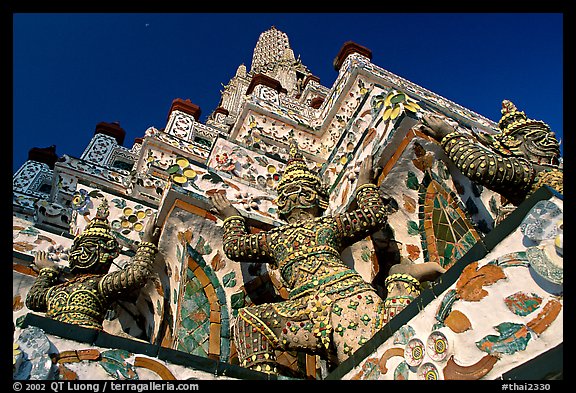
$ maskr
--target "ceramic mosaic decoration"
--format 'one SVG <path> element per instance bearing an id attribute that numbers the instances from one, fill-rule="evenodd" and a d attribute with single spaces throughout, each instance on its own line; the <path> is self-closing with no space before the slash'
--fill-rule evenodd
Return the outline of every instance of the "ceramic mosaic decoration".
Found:
<path id="1" fill-rule="evenodd" d="M 383 353 L 379 360 L 387 359 L 386 368 L 396 367 L 399 371 L 393 375 L 381 373 L 367 375 L 363 367 L 350 378 L 387 379 L 481 379 L 496 375 L 508 364 L 528 358 L 531 350 L 544 350 L 555 346 L 562 342 L 563 288 L 557 276 L 549 276 L 543 281 L 536 272 L 540 262 L 529 258 L 532 249 L 549 250 L 549 255 L 562 255 L 562 248 L 555 245 L 555 239 L 558 235 L 550 235 L 524 251 L 511 252 L 510 246 L 519 247 L 527 240 L 521 225 L 490 253 L 480 260 L 471 263 L 465 267 L 458 280 L 440 296 L 428 304 L 425 309 L 410 321 L 403 329 L 410 329 L 412 338 L 406 344 L 398 359 L 388 356 L 401 342 L 389 339 L 376 350 L 375 354 Z M 523 220 L 529 222 L 545 206 L 557 213 L 561 212 L 562 201 L 545 200 L 535 204 Z M 403 362 L 414 367 L 403 373 Z M 551 225 L 559 225 L 561 219 L 557 218 Z M 561 259 L 552 257 L 556 262 Z"/>
<path id="2" fill-rule="evenodd" d="M 563 329 L 563 166 L 554 134 L 544 122 L 531 120 L 509 100 L 502 100 L 502 118 L 495 122 L 373 64 L 371 50 L 351 41 L 344 43 L 332 64 L 337 74 L 332 86 L 325 86 L 293 51 L 287 35 L 274 27 L 263 32 L 255 43 L 251 66 L 240 64 L 231 80 L 222 87 L 220 104 L 201 122 L 201 109 L 189 99 L 176 98 L 167 105 L 167 122 L 146 128 L 131 146 L 123 146 L 126 133 L 119 123 L 98 122 L 81 156 L 57 155 L 55 146 L 30 149 L 28 161 L 13 175 L 13 379 L 93 380 L 202 379 L 503 379 L 527 373 L 546 378 L 562 375 L 561 356 Z M 232 216 L 223 215 L 217 203 L 227 201 Z M 152 242 L 147 229 L 152 222 L 159 229 Z"/>

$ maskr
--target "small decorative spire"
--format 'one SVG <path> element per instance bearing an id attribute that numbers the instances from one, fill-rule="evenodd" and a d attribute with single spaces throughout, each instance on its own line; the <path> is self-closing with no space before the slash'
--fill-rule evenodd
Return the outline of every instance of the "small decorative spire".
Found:
<path id="1" fill-rule="evenodd" d="M 502 116 L 498 124 L 499 128 L 502 130 L 503 134 L 508 134 L 519 127 L 521 125 L 527 123 L 527 118 L 524 112 L 518 111 L 516 106 L 509 100 L 503 100 L 501 112 Z"/>
<path id="2" fill-rule="evenodd" d="M 269 69 L 273 69 L 276 64 L 282 59 L 288 58 L 290 60 L 294 60 L 293 52 L 290 50 L 290 46 L 288 36 L 273 26 L 268 30 L 262 33 L 261 33 L 255 47 L 252 58 L 251 71 L 255 73 L 262 73 Z"/>
<path id="3" fill-rule="evenodd" d="M 299 161 L 303 161 L 303 156 L 301 152 L 298 147 L 298 143 L 296 139 L 291 137 L 289 140 L 289 156 L 288 163 L 290 163 L 297 160 Z"/>
<path id="4" fill-rule="evenodd" d="M 100 220 L 107 220 L 109 215 L 109 209 L 108 205 L 107 200 L 108 199 L 104 198 L 99 206 L 98 206 L 96 214 L 96 218 Z"/>
<path id="5" fill-rule="evenodd" d="M 79 240 L 88 237 L 98 237 L 107 239 L 111 240 L 115 240 L 115 237 L 112 235 L 110 225 L 108 220 L 109 212 L 109 206 L 106 198 L 104 198 L 100 204 L 97 209 L 95 216 L 87 225 L 83 232 L 77 236 L 77 240 Z"/>
<path id="6" fill-rule="evenodd" d="M 507 113 L 509 113 L 516 112 L 517 110 L 516 106 L 510 101 L 508 100 L 503 100 L 502 104 L 502 108 L 501 112 L 503 115 Z"/>

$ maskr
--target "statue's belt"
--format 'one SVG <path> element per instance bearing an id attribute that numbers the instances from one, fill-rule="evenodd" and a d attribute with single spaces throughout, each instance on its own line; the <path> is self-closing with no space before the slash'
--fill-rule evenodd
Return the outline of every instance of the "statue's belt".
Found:
<path id="1" fill-rule="evenodd" d="M 46 314 L 48 316 L 52 318 L 58 318 L 64 315 L 70 315 L 74 314 L 81 315 L 86 318 L 90 318 L 97 319 L 102 318 L 102 313 L 89 307 L 78 305 L 71 305 L 67 306 L 63 306 L 50 309 Z"/>
<path id="2" fill-rule="evenodd" d="M 316 257 L 324 256 L 334 258 L 332 257 L 340 258 L 340 253 L 335 249 L 329 246 L 325 245 L 309 247 L 306 251 L 299 251 L 295 252 L 284 259 L 279 265 L 280 271 L 284 276 L 284 271 L 295 263 L 303 261 L 310 261 L 312 266 L 310 267 L 316 267 L 319 263 L 313 259 Z M 305 263 L 304 265 L 309 265 Z"/>
<path id="3" fill-rule="evenodd" d="M 325 293 L 329 295 L 330 291 L 326 288 L 344 280 L 351 279 L 350 285 L 364 285 L 368 286 L 357 272 L 351 269 L 348 269 L 331 275 L 315 278 L 298 287 L 294 288 L 289 294 L 289 299 L 296 299 L 306 294 L 311 291 L 316 291 L 322 288 Z"/>

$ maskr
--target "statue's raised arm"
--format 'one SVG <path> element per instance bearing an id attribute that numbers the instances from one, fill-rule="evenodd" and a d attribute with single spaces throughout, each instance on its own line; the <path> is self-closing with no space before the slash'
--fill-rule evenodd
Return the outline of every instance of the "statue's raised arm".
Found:
<path id="1" fill-rule="evenodd" d="M 271 257 L 269 250 L 267 236 L 265 232 L 261 232 L 256 234 L 251 234 L 247 232 L 245 219 L 231 203 L 224 194 L 216 193 L 211 196 L 211 200 L 217 213 L 223 220 L 224 235 L 223 236 L 223 250 L 227 257 L 235 261 L 242 262 L 268 262 Z"/>
<path id="2" fill-rule="evenodd" d="M 505 99 L 502 104 L 502 117 L 498 124 L 501 132 L 494 135 L 484 134 L 467 134 L 459 131 L 435 115 L 427 115 L 422 118 L 421 130 L 438 141 L 452 162 L 470 179 L 502 195 L 513 205 L 518 205 L 532 193 L 543 185 L 547 185 L 562 193 L 563 189 L 563 173 L 560 163 L 560 154 L 559 143 L 554 134 L 546 123 L 526 118 L 524 112 L 518 111 L 514 104 Z"/>
<path id="3" fill-rule="evenodd" d="M 374 182 L 374 176 L 373 161 L 371 156 L 367 156 L 362 162 L 360 167 L 355 194 L 355 199 L 357 203 L 357 208 L 349 212 L 336 215 L 334 217 L 341 235 L 343 246 L 345 247 L 362 239 L 379 230 L 383 229 L 386 224 L 389 211 L 389 204 L 383 197 L 378 187 Z"/>
<path id="4" fill-rule="evenodd" d="M 56 265 L 47 259 L 45 253 L 37 253 L 34 264 L 39 273 L 26 298 L 26 306 L 33 311 L 45 312 L 47 317 L 60 321 L 96 329 L 103 329 L 102 324 L 107 310 L 115 300 L 125 297 L 133 291 L 144 286 L 150 278 L 156 254 L 160 233 L 154 218 L 149 219 L 143 238 L 131 262 L 122 269 L 108 273 L 113 261 L 120 253 L 119 244 L 111 232 L 108 220 L 108 205 L 105 198 L 98 208 L 95 216 L 81 233 L 75 237 L 69 255 L 69 267 L 71 277 L 67 280 L 59 280 L 60 272 Z"/>

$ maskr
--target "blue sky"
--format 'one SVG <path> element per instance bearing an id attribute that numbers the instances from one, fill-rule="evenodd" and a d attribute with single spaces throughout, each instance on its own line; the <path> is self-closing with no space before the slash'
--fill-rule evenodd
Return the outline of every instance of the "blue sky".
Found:
<path id="1" fill-rule="evenodd" d="M 55 145 L 57 154 L 79 157 L 92 137 L 97 123 L 118 121 L 127 133 L 124 146 L 128 147 L 150 127 L 164 128 L 173 98 L 189 99 L 202 108 L 201 122 L 219 105 L 221 84 L 226 84 L 243 62 L 249 70 L 254 47 L 260 34 L 273 26 L 287 34 L 294 52 L 325 87 L 331 87 L 337 75 L 332 62 L 345 41 L 352 41 L 371 49 L 373 63 L 495 121 L 499 120 L 502 99 L 510 99 L 531 119 L 546 121 L 561 139 L 563 130 L 563 15 L 559 13 L 333 13 L 214 13 L 78 13 L 14 13 L 13 18 L 13 173 L 24 163 L 31 148 Z"/>

